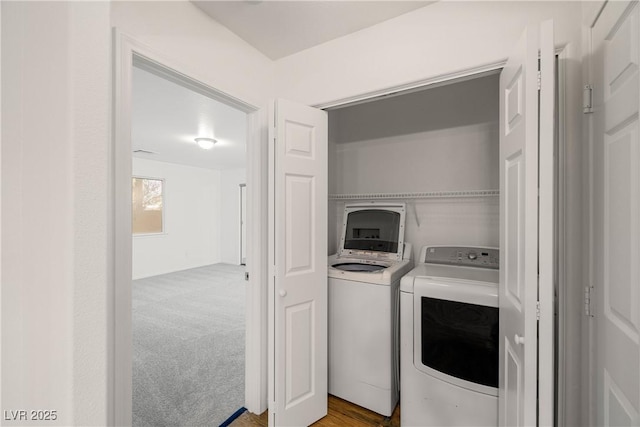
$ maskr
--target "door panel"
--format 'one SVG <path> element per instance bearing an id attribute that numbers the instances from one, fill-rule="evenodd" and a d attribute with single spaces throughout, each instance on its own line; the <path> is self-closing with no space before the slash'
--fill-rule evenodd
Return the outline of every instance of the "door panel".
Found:
<path id="1" fill-rule="evenodd" d="M 506 396 L 505 403 L 510 403 L 505 409 L 504 424 L 500 425 L 513 426 L 523 425 L 523 412 L 521 406 L 521 399 L 518 399 L 518 396 L 523 387 L 522 381 L 523 379 L 523 369 L 521 363 L 521 359 L 511 347 L 509 339 L 504 341 L 506 358 L 505 365 L 505 389 Z"/>
<path id="2" fill-rule="evenodd" d="M 523 187 L 525 182 L 523 174 L 524 168 L 522 151 L 518 150 L 507 160 L 505 178 L 505 213 L 507 222 L 505 231 L 507 247 L 518 247 L 524 236 L 524 198 L 520 196 L 526 191 Z M 522 302 L 524 295 L 524 276 L 523 261 L 524 251 L 503 251 L 504 265 L 506 281 L 505 295 L 516 311 L 521 313 L 523 309 Z"/>
<path id="3" fill-rule="evenodd" d="M 640 158 L 638 120 L 640 91 L 639 82 L 640 8 L 637 2 L 608 2 L 592 29 L 592 65 L 594 93 L 593 136 L 593 193 L 592 206 L 593 220 L 592 283 L 596 291 L 595 329 L 596 367 L 596 424 L 601 425 L 638 425 L 640 421 L 640 280 L 638 260 L 640 256 Z"/>
<path id="4" fill-rule="evenodd" d="M 506 161 L 505 172 L 505 191 L 504 196 L 506 225 L 505 231 L 506 250 L 502 250 L 504 260 L 503 265 L 506 282 L 503 296 L 507 300 L 501 303 L 501 323 L 503 318 L 524 318 L 524 251 L 508 249 L 521 247 L 524 236 L 524 195 L 526 191 L 524 187 L 525 180 L 523 174 L 524 168 L 522 151 L 518 150 Z M 523 322 L 520 322 L 518 329 L 510 329 L 507 324 L 502 325 L 501 334 L 504 333 L 503 340 L 504 349 L 501 353 L 505 356 L 504 375 L 505 393 L 500 397 L 504 402 L 502 408 L 505 412 L 503 425 L 512 426 L 523 425 L 523 366 L 524 356 L 518 347 L 513 348 L 511 339 L 518 333 L 523 336 Z M 510 317 L 506 316 L 503 309 L 507 304 L 510 308 Z"/>
<path id="5" fill-rule="evenodd" d="M 285 181 L 286 192 L 289 197 L 286 200 L 285 222 L 286 226 L 285 263 L 286 267 L 285 271 L 287 276 L 314 272 L 314 229 L 313 214 L 316 208 L 313 197 L 315 190 L 315 180 L 313 176 L 308 176 L 285 174 Z"/>
<path id="6" fill-rule="evenodd" d="M 270 308 L 269 364 L 270 382 L 269 425 L 308 425 L 327 414 L 327 270 L 326 266 L 327 240 L 327 114 L 323 111 L 279 100 L 274 105 L 275 124 L 270 141 L 270 211 L 272 215 L 270 221 L 271 259 Z"/>
<path id="7" fill-rule="evenodd" d="M 286 326 L 286 357 L 291 363 L 285 363 L 285 375 L 287 379 L 285 408 L 290 408 L 310 397 L 314 390 L 314 345 L 313 341 L 314 329 L 314 318 L 313 301 L 309 301 L 285 308 Z"/>
<path id="8" fill-rule="evenodd" d="M 500 82 L 500 242 L 502 260 L 500 274 L 500 331 L 499 426 L 549 425 L 553 423 L 553 287 L 552 279 L 553 267 L 553 167 L 555 76 L 554 69 L 553 22 L 544 22 L 540 30 L 536 27 L 527 28 L 501 73 Z M 541 305 L 540 334 L 538 338 L 537 304 L 539 294 Z M 543 76 L 539 99 L 538 80 L 539 63 Z M 540 395 L 540 411 L 538 407 L 539 384 L 546 393 Z"/>
<path id="9" fill-rule="evenodd" d="M 501 138 L 500 143 L 500 183 L 501 197 L 500 230 L 502 266 L 500 273 L 500 333 L 501 339 L 500 366 L 499 425 L 504 426 L 534 425 L 536 421 L 535 401 L 536 391 L 536 335 L 535 302 L 537 298 L 537 247 L 538 117 L 537 75 L 538 67 L 538 28 L 528 28 L 502 71 L 500 79 Z"/>

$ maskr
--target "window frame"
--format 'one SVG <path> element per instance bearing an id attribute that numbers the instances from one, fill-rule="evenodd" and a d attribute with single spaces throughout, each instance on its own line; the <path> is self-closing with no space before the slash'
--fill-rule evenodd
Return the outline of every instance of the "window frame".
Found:
<path id="1" fill-rule="evenodd" d="M 166 196 L 166 179 L 157 177 L 142 175 L 135 174 L 131 176 L 132 186 L 134 179 L 149 180 L 161 181 L 162 191 L 161 190 L 162 202 L 162 219 L 161 223 L 162 227 L 162 230 L 158 232 L 138 233 L 135 233 L 133 229 L 133 187 L 132 190 L 131 197 L 132 209 L 131 213 L 132 217 L 131 234 L 133 238 L 155 237 L 167 235 L 167 219 Z"/>

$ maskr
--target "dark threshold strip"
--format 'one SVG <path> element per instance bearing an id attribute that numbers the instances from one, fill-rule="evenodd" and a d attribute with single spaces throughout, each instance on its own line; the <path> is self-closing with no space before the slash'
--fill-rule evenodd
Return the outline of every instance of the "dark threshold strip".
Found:
<path id="1" fill-rule="evenodd" d="M 229 426 L 232 422 L 242 414 L 247 411 L 246 408 L 242 407 L 235 412 L 226 420 L 222 423 L 221 423 L 219 427 L 225 427 Z"/>

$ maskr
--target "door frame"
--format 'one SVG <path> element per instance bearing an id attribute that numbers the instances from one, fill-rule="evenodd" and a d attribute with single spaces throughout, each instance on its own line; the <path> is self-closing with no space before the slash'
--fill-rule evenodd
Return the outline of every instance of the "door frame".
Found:
<path id="1" fill-rule="evenodd" d="M 239 184 L 240 194 L 240 238 L 239 265 L 246 265 L 246 258 L 244 261 L 242 256 L 245 251 L 246 253 L 246 240 L 245 242 L 244 249 L 242 242 L 244 237 L 245 239 L 247 234 L 246 231 L 246 212 L 245 215 L 245 219 L 243 222 L 243 209 L 247 209 L 246 202 L 246 193 L 247 189 L 246 187 L 246 183 L 242 183 L 244 184 Z M 245 194 L 245 203 L 243 203 L 243 191 Z M 245 230 L 243 234 L 243 225 L 245 225 Z"/>
<path id="2" fill-rule="evenodd" d="M 109 235 L 113 236 L 108 249 L 109 257 L 108 304 L 107 315 L 108 333 L 109 399 L 107 403 L 110 425 L 132 425 L 132 297 L 131 293 L 132 271 L 131 198 L 132 154 L 131 130 L 132 116 L 132 75 L 134 66 L 144 69 L 175 83 L 233 107 L 247 114 L 247 221 L 252 231 L 247 234 L 248 257 L 251 261 L 247 266 L 248 279 L 245 306 L 246 331 L 245 348 L 245 405 L 250 411 L 259 413 L 266 409 L 267 396 L 266 361 L 266 293 L 259 285 L 266 276 L 266 256 L 264 235 L 261 230 L 266 229 L 266 200 L 257 189 L 261 189 L 262 175 L 267 174 L 262 158 L 267 142 L 264 128 L 266 113 L 258 107 L 217 89 L 194 71 L 156 51 L 115 27 L 113 33 L 113 116 L 112 143 L 109 154 L 110 172 L 108 179 L 111 198 L 109 208 Z"/>
<path id="3" fill-rule="evenodd" d="M 580 70 L 569 63 L 580 58 L 574 42 L 556 46 L 555 52 L 557 84 L 556 91 L 556 116 L 558 120 L 558 127 L 556 131 L 556 171 L 554 218 L 556 222 L 555 241 L 557 259 L 554 274 L 554 285 L 557 314 L 555 345 L 555 376 L 554 380 L 555 396 L 555 411 L 554 418 L 563 425 L 561 421 L 570 419 L 572 415 L 567 413 L 567 405 L 574 406 L 576 402 L 568 402 L 567 397 L 580 379 L 581 371 L 576 374 L 568 370 L 568 364 L 580 349 L 579 343 L 580 339 L 569 317 L 579 315 L 573 309 L 577 298 L 581 297 L 580 277 L 573 277 L 569 271 L 580 268 L 579 259 L 570 254 L 576 251 L 576 245 L 572 242 L 568 225 L 576 210 L 583 206 L 571 206 L 566 195 L 575 191 L 570 185 L 577 180 L 568 169 L 568 143 L 579 140 L 581 127 L 574 124 L 580 122 L 581 110 L 576 117 L 574 110 L 579 110 L 582 94 L 569 81 L 579 81 Z M 313 105 L 314 108 L 331 110 L 399 95 L 478 78 L 500 72 L 506 63 L 506 59 L 504 60 L 400 85 Z M 571 342 L 576 351 L 568 351 L 566 347 L 556 344 Z"/>

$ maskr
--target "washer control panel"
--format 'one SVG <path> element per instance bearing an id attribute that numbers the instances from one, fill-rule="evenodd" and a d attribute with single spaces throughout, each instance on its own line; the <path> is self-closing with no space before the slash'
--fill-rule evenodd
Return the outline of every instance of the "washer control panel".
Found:
<path id="1" fill-rule="evenodd" d="M 494 269 L 499 269 L 499 250 L 494 248 L 471 247 L 449 246 L 435 246 L 428 247 L 423 251 L 424 257 L 423 262 L 427 263 L 487 268 Z"/>

